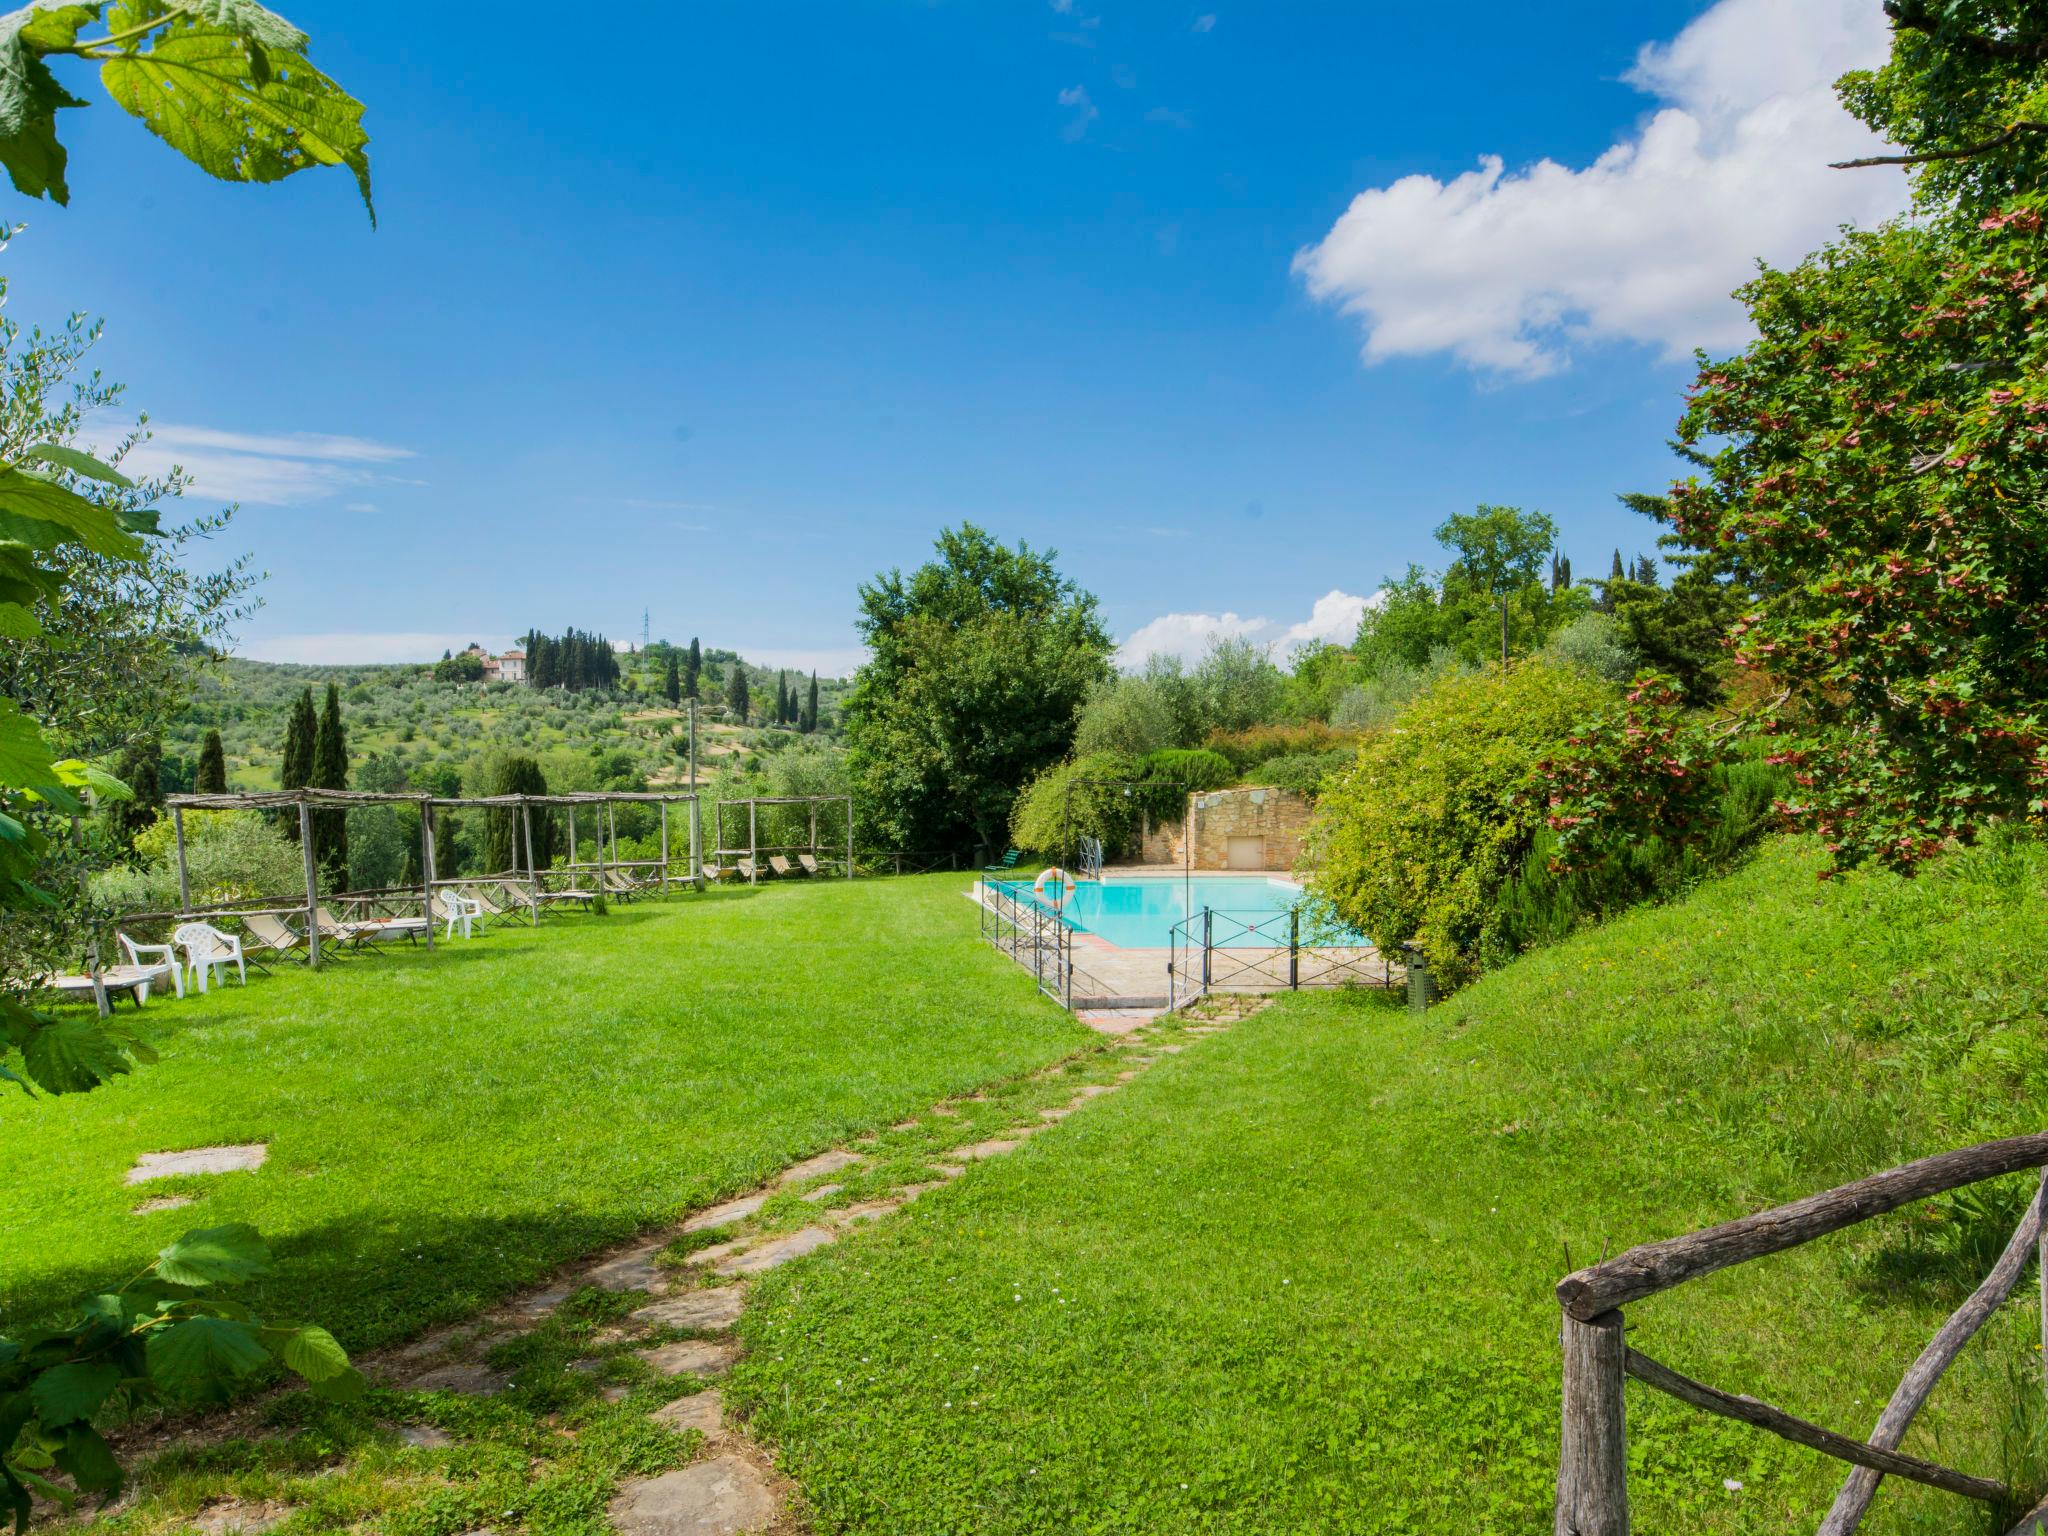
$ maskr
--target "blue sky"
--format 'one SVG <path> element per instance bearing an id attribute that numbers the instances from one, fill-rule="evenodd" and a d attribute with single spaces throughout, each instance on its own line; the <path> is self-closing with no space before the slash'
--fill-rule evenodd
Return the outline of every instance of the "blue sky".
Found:
<path id="1" fill-rule="evenodd" d="M 1652 537 L 1613 495 L 1663 485 L 1689 346 L 1739 343 L 1741 324 L 1723 297 L 1758 253 L 1789 260 L 1843 221 L 1896 207 L 1898 185 L 1819 168 L 1861 134 L 1826 101 L 1825 80 L 1883 49 L 1877 0 L 1732 0 L 1535 7 L 846 0 L 610 9 L 599 22 L 550 8 L 406 7 L 284 4 L 314 38 L 313 59 L 368 103 L 380 228 L 372 233 L 343 174 L 309 173 L 275 188 L 221 187 L 173 157 L 104 99 L 67 118 L 74 206 L 12 208 L 30 227 L 8 251 L 12 314 L 45 321 L 76 307 L 108 318 L 100 365 L 163 430 L 151 452 L 195 469 L 201 500 L 242 500 L 230 541 L 271 573 L 239 648 L 279 660 L 389 660 L 569 624 L 725 644 L 769 664 L 849 664 L 855 584 L 882 567 L 919 562 L 939 526 L 966 519 L 1058 551 L 1134 648 L 1188 649 L 1218 628 L 1276 641 L 1344 630 L 1382 576 L 1435 556 L 1431 527 L 1482 500 L 1549 512 L 1582 572 Z"/>

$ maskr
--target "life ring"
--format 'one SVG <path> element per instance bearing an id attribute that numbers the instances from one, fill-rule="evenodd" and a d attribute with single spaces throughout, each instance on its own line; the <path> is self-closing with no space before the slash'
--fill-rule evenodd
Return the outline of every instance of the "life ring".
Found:
<path id="1" fill-rule="evenodd" d="M 1045 897 L 1045 887 L 1049 879 L 1057 877 L 1059 882 L 1060 894 L 1050 899 L 1055 912 L 1063 907 L 1066 891 L 1070 888 L 1071 880 L 1064 870 L 1057 866 L 1050 866 L 1037 876 L 1033 886 L 1034 895 L 1041 898 Z"/>

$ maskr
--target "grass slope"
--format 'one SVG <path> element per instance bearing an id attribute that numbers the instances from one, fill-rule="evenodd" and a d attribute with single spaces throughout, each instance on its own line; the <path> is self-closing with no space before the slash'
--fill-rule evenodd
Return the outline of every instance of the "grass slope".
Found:
<path id="1" fill-rule="evenodd" d="M 756 1182 L 785 1163 L 975 1086 L 1052 1061 L 1095 1037 L 1038 996 L 1028 977 L 978 944 L 955 878 L 767 887 L 509 927 L 437 951 L 366 956 L 314 976 L 298 971 L 135 1014 L 164 1060 L 91 1095 L 11 1103 L 0 1148 L 5 1312 L 31 1314 L 135 1269 L 179 1231 L 238 1219 L 256 1223 L 281 1255 L 271 1305 L 327 1323 L 351 1348 L 377 1344 L 467 1312 L 569 1258 Z M 267 1141 L 270 1161 L 255 1173 L 122 1184 L 138 1153 L 235 1141 Z M 131 1216 L 138 1201 L 175 1192 L 201 1197 L 187 1209 Z"/>
<path id="2" fill-rule="evenodd" d="M 2036 1129 L 2048 1065 L 2041 1010 L 2048 940 L 2038 916 L 2048 868 L 2034 852 L 1973 853 L 1911 884 L 1885 875 L 1818 884 L 1809 850 L 1777 844 L 1751 867 L 1669 908 L 1646 911 L 1525 959 L 1416 1021 L 1366 996 L 1299 996 L 1188 1050 L 1012 1154 L 929 1196 L 889 1227 L 765 1278 L 743 1325 L 751 1349 L 730 1390 L 805 1489 L 822 1532 L 1522 1532 L 1547 1528 L 1557 1432 L 1556 1280 L 1572 1261 L 1695 1227 L 1981 1136 Z M 1918 1211 L 1694 1285 L 1631 1310 L 1635 1343 L 1686 1372 L 1860 1434 L 1917 1348 L 1995 1253 L 2025 1187 Z M 1630 1386 L 1638 1528 L 1716 1532 L 1810 1529 L 1839 1475 L 1836 1464 Z M 1910 1446 L 1975 1469 L 2011 1472 L 2013 1404 L 2040 1400 L 2031 1302 L 1999 1317 L 1938 1392 Z M 1882 1491 L 1871 1531 L 1977 1529 L 1959 1501 L 1895 1484 Z"/>

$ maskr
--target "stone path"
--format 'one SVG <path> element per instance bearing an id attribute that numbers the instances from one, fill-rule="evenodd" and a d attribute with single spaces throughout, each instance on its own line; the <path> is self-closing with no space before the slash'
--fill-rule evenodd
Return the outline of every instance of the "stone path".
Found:
<path id="1" fill-rule="evenodd" d="M 205 1147 L 180 1151 L 144 1153 L 125 1176 L 125 1183 L 132 1185 L 155 1179 L 181 1175 L 208 1174 L 253 1170 L 263 1165 L 268 1155 L 267 1144 L 248 1144 Z"/>
<path id="2" fill-rule="evenodd" d="M 783 1171 L 768 1187 L 695 1213 L 676 1229 L 606 1255 L 468 1325 L 440 1330 L 395 1355 L 397 1384 L 416 1390 L 495 1396 L 516 1384 L 477 1358 L 486 1347 L 536 1327 L 581 1287 L 647 1294 L 648 1300 L 599 1338 L 616 1342 L 639 1333 L 684 1331 L 689 1337 L 648 1343 L 632 1351 L 662 1378 L 694 1378 L 704 1385 L 650 1414 L 663 1427 L 701 1436 L 697 1457 L 684 1467 L 622 1482 L 608 1510 L 611 1525 L 623 1536 L 792 1536 L 806 1528 L 794 1510 L 794 1490 L 776 1474 L 771 1456 L 726 1419 L 716 1382 L 739 1360 L 743 1347 L 731 1334 L 743 1311 L 749 1278 L 826 1247 L 861 1225 L 885 1218 L 981 1162 L 1005 1156 L 1092 1102 L 1264 1005 L 1264 999 L 1209 999 L 1189 1024 L 1177 1016 L 1155 1031 L 1156 1018 L 1130 1023 L 1096 1060 L 1111 1078 L 1078 1084 L 1063 1103 L 1027 1111 L 992 1135 L 986 1121 L 975 1131 L 961 1107 L 989 1102 L 984 1094 L 957 1100 L 890 1128 L 901 1134 L 925 1125 L 982 1138 L 926 1152 L 933 1177 L 873 1189 L 876 1136 L 806 1159 Z M 772 1201 L 790 1192 L 820 1208 L 807 1224 L 791 1228 L 774 1220 Z M 663 1263 L 657 1258 L 681 1236 L 718 1233 L 720 1240 Z M 401 1431 L 410 1444 L 448 1444 L 444 1431 L 414 1427 Z M 825 1204 L 867 1174 L 868 1198 Z M 606 1362 L 596 1358 L 572 1362 L 571 1369 L 596 1373 Z M 1071 1067 L 1061 1062 L 1028 1082 L 1048 1081 Z M 612 1385 L 602 1395 L 620 1401 L 630 1389 Z M 1172 1029 L 1176 1039 L 1151 1038 Z"/>

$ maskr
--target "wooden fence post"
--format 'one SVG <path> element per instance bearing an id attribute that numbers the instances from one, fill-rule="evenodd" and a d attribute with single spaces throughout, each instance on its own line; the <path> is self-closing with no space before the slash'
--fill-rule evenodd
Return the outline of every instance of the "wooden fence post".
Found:
<path id="1" fill-rule="evenodd" d="M 670 879 L 669 822 L 669 803 L 665 799 L 660 806 L 660 848 L 661 886 L 663 896 L 669 895 Z"/>
<path id="2" fill-rule="evenodd" d="M 434 947 L 434 931 L 435 913 L 432 899 L 436 881 L 436 865 L 433 830 L 433 813 L 431 803 L 423 800 L 420 805 L 422 842 L 421 847 L 423 887 L 423 915 L 426 920 L 425 944 L 430 954 Z"/>
<path id="3" fill-rule="evenodd" d="M 312 834 L 310 813 L 306 802 L 301 798 L 297 807 L 306 891 L 305 915 L 308 944 L 308 957 L 310 968 L 317 970 L 320 962 L 320 934 L 317 916 L 317 883 L 315 853 Z"/>
<path id="4" fill-rule="evenodd" d="M 540 911 L 540 887 L 536 870 L 529 801 L 522 795 L 520 803 L 521 823 L 523 829 L 531 907 L 532 926 L 538 926 Z"/>
<path id="5" fill-rule="evenodd" d="M 1622 1313 L 1617 1310 L 1602 1313 L 1584 1323 L 1564 1312 L 1562 1316 L 1562 1396 L 1561 1441 L 1554 1536 L 1629 1536 L 1624 1406 L 1625 1349 Z"/>
<path id="6" fill-rule="evenodd" d="M 178 869 L 180 916 L 191 911 L 190 887 L 185 832 L 182 817 L 182 807 L 174 807 L 172 812 Z"/>

